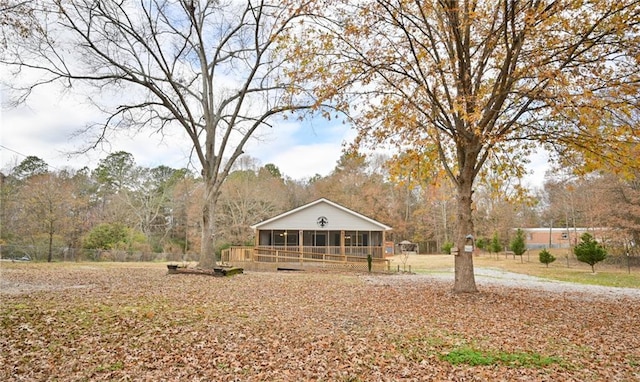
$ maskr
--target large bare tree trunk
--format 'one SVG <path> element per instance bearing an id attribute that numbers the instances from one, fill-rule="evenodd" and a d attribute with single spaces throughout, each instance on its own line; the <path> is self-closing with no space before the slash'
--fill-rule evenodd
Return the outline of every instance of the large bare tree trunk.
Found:
<path id="1" fill-rule="evenodd" d="M 456 240 L 459 252 L 455 259 L 455 273 L 454 292 L 459 293 L 473 293 L 478 291 L 475 282 L 473 263 L 473 252 L 469 252 L 465 251 L 465 244 L 469 243 L 466 236 L 474 234 L 474 228 L 472 216 L 472 196 L 473 190 L 474 168 L 475 161 L 468 161 L 469 156 L 460 170 L 460 175 L 457 182 L 457 207 L 458 229 Z"/>
<path id="2" fill-rule="evenodd" d="M 215 223 L 215 216 L 216 194 L 212 189 L 211 181 L 205 181 L 205 198 L 202 209 L 203 213 L 202 236 L 200 256 L 198 267 L 206 269 L 213 269 L 216 265 L 216 259 L 214 245 Z"/>

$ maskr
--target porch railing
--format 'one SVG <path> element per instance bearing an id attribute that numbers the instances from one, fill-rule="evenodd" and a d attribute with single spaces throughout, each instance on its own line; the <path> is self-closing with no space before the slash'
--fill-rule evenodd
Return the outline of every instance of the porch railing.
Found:
<path id="1" fill-rule="evenodd" d="M 351 253 L 343 255 L 339 253 L 341 247 L 322 247 L 323 249 L 330 248 L 337 248 L 337 252 L 333 250 L 322 253 L 319 251 L 311 251 L 312 247 L 304 247 L 304 251 L 299 251 L 298 247 L 288 247 L 285 249 L 270 247 L 233 247 L 222 250 L 221 260 L 226 263 L 249 262 L 279 264 L 319 265 L 326 268 L 345 268 L 367 270 L 368 266 L 367 260 L 367 256 L 370 252 L 364 251 L 355 254 Z M 376 270 L 389 270 L 389 260 L 385 259 L 380 256 L 376 257 L 372 255 L 372 267 Z M 363 249 L 369 247 L 357 247 Z"/>
<path id="2" fill-rule="evenodd" d="M 365 258 L 370 254 L 371 254 L 373 258 L 384 258 L 384 248 L 381 246 L 364 246 L 352 247 L 348 246 L 344 247 L 336 246 L 263 246 L 257 246 L 255 250 L 274 250 L 299 253 L 300 252 L 317 254 L 338 255 L 342 255 L 342 249 L 344 249 L 344 255 L 349 256 L 361 256 Z"/>

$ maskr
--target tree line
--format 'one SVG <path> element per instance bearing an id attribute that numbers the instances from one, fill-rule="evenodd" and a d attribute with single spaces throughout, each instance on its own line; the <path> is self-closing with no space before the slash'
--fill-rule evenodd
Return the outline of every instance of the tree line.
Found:
<path id="1" fill-rule="evenodd" d="M 138 166 L 132 154 L 121 151 L 110 154 L 93 168 L 52 170 L 44 160 L 31 155 L 2 174 L 0 242 L 4 258 L 28 257 L 40 260 L 151 260 L 162 254 L 163 258 L 197 260 L 201 244 L 203 179 L 190 170 L 159 166 L 152 168 Z M 384 156 L 345 152 L 328 175 L 299 180 L 288 177 L 274 164 L 261 165 L 258 160 L 246 155 L 237 161 L 221 189 L 220 204 L 216 214 L 217 231 L 212 241 L 217 253 L 227 246 L 254 245 L 254 234 L 251 225 L 322 197 L 326 198 L 393 227 L 391 239 L 397 242 L 408 240 L 418 244 L 422 252 L 445 253 L 453 246 L 456 229 L 455 196 L 447 179 L 436 173 L 419 181 L 412 179 L 410 166 L 399 169 L 396 161 Z M 591 174 L 588 178 L 556 175 L 547 177 L 543 189 L 525 190 L 487 178 L 478 183 L 474 205 L 477 246 L 490 252 L 498 252 L 512 245 L 518 228 L 534 227 L 595 228 L 610 227 L 606 236 L 596 238 L 610 247 L 610 253 L 637 255 L 640 232 L 640 182 L 608 174 Z"/>

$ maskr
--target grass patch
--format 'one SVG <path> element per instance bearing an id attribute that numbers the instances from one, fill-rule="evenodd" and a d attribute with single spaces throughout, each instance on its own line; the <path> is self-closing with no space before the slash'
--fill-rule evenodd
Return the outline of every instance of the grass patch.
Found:
<path id="1" fill-rule="evenodd" d="M 451 363 L 452 365 L 467 364 L 472 366 L 491 365 L 504 365 L 516 367 L 545 367 L 555 363 L 560 363 L 560 359 L 553 357 L 543 356 L 537 353 L 517 352 L 518 353 L 496 352 L 481 351 L 470 347 L 460 347 L 449 352 L 440 354 L 439 358 L 444 361 Z"/>
<path id="2" fill-rule="evenodd" d="M 541 368 L 554 364 L 562 363 L 561 358 L 546 356 L 533 352 L 522 352 L 484 351 L 467 344 L 466 340 L 444 334 L 425 336 L 421 335 L 396 339 L 395 343 L 399 351 L 403 354 L 405 358 L 413 362 L 419 362 L 429 358 L 435 358 L 453 365 L 466 364 L 472 366 L 505 365 L 511 367 L 518 367 Z"/>
<path id="3" fill-rule="evenodd" d="M 625 358 L 627 358 L 627 362 L 630 366 L 638 368 L 639 366 L 640 368 L 640 356 L 629 355 Z"/>
<path id="4" fill-rule="evenodd" d="M 477 266 L 498 268 L 507 271 L 559 281 L 590 285 L 595 285 L 615 287 L 640 288 L 640 273 L 636 272 L 630 274 L 625 270 L 599 264 L 596 267 L 596 274 L 592 273 L 589 265 L 573 264 L 568 268 L 565 263 L 554 264 L 548 268 L 539 263 L 529 262 L 520 263 L 519 260 L 505 259 L 498 260 L 494 259 L 488 259 L 483 257 L 474 259 Z"/>
<path id="5" fill-rule="evenodd" d="M 97 367 L 96 370 L 97 372 L 114 371 L 122 370 L 124 367 L 124 363 L 121 361 L 116 361 L 115 363 L 108 365 L 102 365 Z"/>
<path id="6" fill-rule="evenodd" d="M 552 278 L 558 280 L 591 285 L 597 285 L 615 287 L 640 288 L 640 277 L 637 275 L 620 273 L 604 272 L 597 272 L 596 274 L 581 272 L 560 272 L 554 270 L 553 274 L 544 277 Z"/>

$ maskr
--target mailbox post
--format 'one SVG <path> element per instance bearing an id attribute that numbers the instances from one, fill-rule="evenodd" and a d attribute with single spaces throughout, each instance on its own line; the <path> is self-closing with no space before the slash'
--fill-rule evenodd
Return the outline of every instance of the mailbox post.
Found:
<path id="1" fill-rule="evenodd" d="M 473 253 L 474 249 L 474 239 L 473 235 L 470 234 L 465 237 L 465 241 L 464 252 L 467 253 Z"/>

